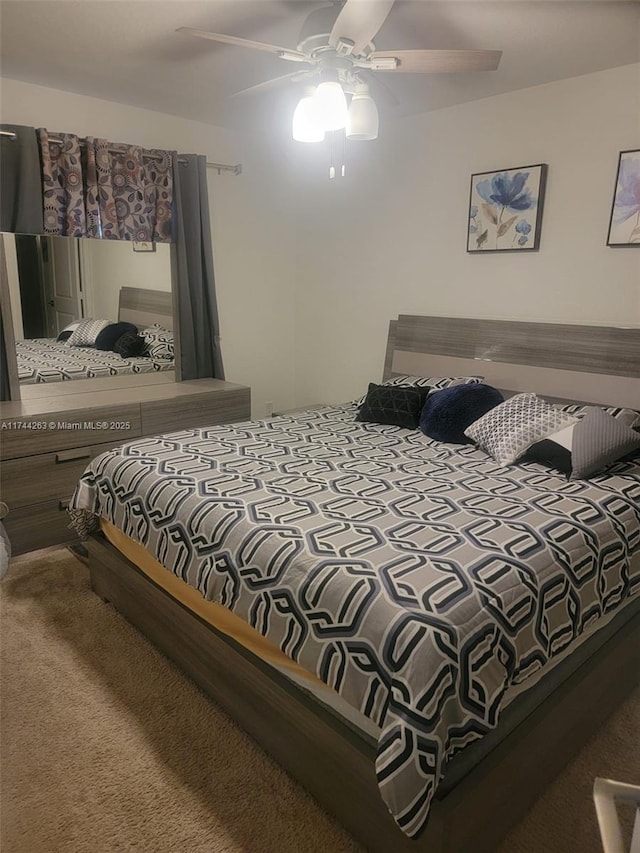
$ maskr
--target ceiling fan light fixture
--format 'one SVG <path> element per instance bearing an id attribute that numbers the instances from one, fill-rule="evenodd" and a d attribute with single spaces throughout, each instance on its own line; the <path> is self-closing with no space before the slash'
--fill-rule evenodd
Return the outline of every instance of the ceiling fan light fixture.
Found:
<path id="1" fill-rule="evenodd" d="M 315 103 L 321 125 L 325 131 L 332 131 L 344 128 L 347 120 L 347 100 L 341 85 L 337 82 L 323 82 L 318 87 L 314 96 Z"/>
<path id="2" fill-rule="evenodd" d="M 357 86 L 349 106 L 346 127 L 346 138 L 358 141 L 374 140 L 378 137 L 379 125 L 379 116 L 375 102 L 369 93 L 368 86 L 362 84 Z"/>
<path id="3" fill-rule="evenodd" d="M 292 134 L 295 141 L 311 143 L 324 141 L 325 131 L 320 119 L 316 97 L 315 94 L 307 95 L 299 100 L 294 113 L 292 123 Z"/>

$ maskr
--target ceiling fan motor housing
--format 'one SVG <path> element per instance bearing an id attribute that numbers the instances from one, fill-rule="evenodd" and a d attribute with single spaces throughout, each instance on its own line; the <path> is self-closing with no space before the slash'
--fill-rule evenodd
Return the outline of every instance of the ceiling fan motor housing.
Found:
<path id="1" fill-rule="evenodd" d="M 320 8 L 313 11 L 308 15 L 303 24 L 301 29 L 297 47 L 304 52 L 308 52 L 308 44 L 309 40 L 314 42 L 319 39 L 318 46 L 321 44 L 328 44 L 329 36 L 340 10 L 340 6 L 335 5 Z"/>
<path id="2" fill-rule="evenodd" d="M 337 49 L 330 47 L 329 43 L 331 31 L 340 12 L 340 5 L 336 5 L 322 7 L 311 12 L 305 20 L 300 33 L 297 49 L 316 59 L 320 59 L 329 66 L 341 67 L 341 63 L 334 64 L 331 60 L 331 56 L 345 58 L 350 55 L 353 43 L 348 40 L 342 40 Z M 360 56 L 367 56 L 374 51 L 373 43 L 369 43 L 361 52 Z"/>

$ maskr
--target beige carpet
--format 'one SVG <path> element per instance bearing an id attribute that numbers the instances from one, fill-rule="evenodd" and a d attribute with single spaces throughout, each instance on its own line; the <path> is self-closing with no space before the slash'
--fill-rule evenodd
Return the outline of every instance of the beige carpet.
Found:
<path id="1" fill-rule="evenodd" d="M 108 606 L 91 593 L 85 567 L 64 550 L 13 565 L 2 584 L 1 781 L 2 852 L 13 853 L 112 853 L 123 850 L 144 853 L 316 853 L 358 851 L 362 849 L 229 719 Z M 638 738 L 640 696 L 629 700 L 567 769 L 501 847 L 499 853 L 598 853 L 601 849 L 591 801 L 591 787 L 596 774 L 632 782 L 640 776 L 640 748 Z"/>

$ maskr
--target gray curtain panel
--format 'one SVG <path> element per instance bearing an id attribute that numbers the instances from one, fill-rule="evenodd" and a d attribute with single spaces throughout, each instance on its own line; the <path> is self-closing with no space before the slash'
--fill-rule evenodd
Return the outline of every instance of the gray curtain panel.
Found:
<path id="1" fill-rule="evenodd" d="M 219 325 L 215 287 L 206 169 L 206 159 L 203 155 L 181 154 L 174 157 L 174 230 L 176 247 L 178 304 L 180 319 L 179 329 L 182 375 L 184 380 L 210 377 L 224 379 L 224 373 L 219 335 Z"/>
<path id="2" fill-rule="evenodd" d="M 38 141 L 35 127 L 1 124 L 0 129 L 15 134 L 15 138 L 0 135 L 0 188 L 0 231 L 16 233 L 43 234 L 43 200 L 41 168 Z"/>

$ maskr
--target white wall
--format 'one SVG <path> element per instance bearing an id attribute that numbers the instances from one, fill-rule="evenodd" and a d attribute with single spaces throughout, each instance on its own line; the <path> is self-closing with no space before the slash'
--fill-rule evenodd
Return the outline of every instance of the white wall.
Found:
<path id="1" fill-rule="evenodd" d="M 209 181 L 213 244 L 223 352 L 227 380 L 251 385 L 254 415 L 263 415 L 266 401 L 273 401 L 275 409 L 291 406 L 293 401 L 293 342 L 295 269 L 290 245 L 293 235 L 289 205 L 284 199 L 286 183 L 278 167 L 286 161 L 274 157 L 265 144 L 252 142 L 246 135 L 165 114 L 6 79 L 0 80 L 0 118 L 2 122 L 46 127 L 50 130 L 105 137 L 116 142 L 128 142 L 144 146 L 204 154 L 210 162 L 243 163 L 243 174 L 237 178 L 230 173 L 209 172 Z"/>
<path id="2" fill-rule="evenodd" d="M 383 120 L 380 139 L 374 143 L 352 143 L 347 152 L 347 178 L 327 181 L 328 152 L 321 146 L 293 146 L 291 156 L 299 188 L 298 273 L 296 363 L 296 402 L 350 400 L 381 378 L 387 322 L 397 314 L 408 313 L 603 324 L 640 325 L 640 250 L 633 248 L 609 248 L 605 245 L 619 150 L 640 148 L 640 65 L 622 67 L 448 108 L 393 123 Z M 549 167 L 539 252 L 473 255 L 465 253 L 470 174 L 546 162 Z"/>
<path id="3" fill-rule="evenodd" d="M 124 286 L 171 292 L 171 270 L 170 243 L 157 243 L 155 252 L 134 252 L 132 243 L 128 241 L 87 239 L 80 241 L 80 251 L 83 279 L 87 285 L 87 300 L 86 315 L 94 318 L 118 320 L 119 293 Z"/>
<path id="4" fill-rule="evenodd" d="M 383 119 L 380 139 L 373 143 L 350 143 L 347 149 L 347 178 L 327 180 L 328 150 L 322 146 L 304 146 L 288 141 L 286 129 L 269 128 L 261 139 L 163 114 L 8 80 L 2 81 L 2 121 L 108 136 L 111 140 L 203 153 L 212 161 L 243 163 L 243 176 L 209 174 L 215 266 L 227 379 L 252 385 L 254 414 L 261 417 L 267 400 L 277 409 L 287 407 L 295 403 L 352 399 L 381 376 L 388 320 L 400 312 L 568 322 L 640 324 L 640 252 L 635 249 L 612 249 L 605 246 L 618 151 L 640 147 L 640 65 L 632 65 L 528 89 L 396 121 Z M 465 252 L 470 174 L 542 162 L 549 166 L 540 251 L 534 253 L 470 255 Z"/>

